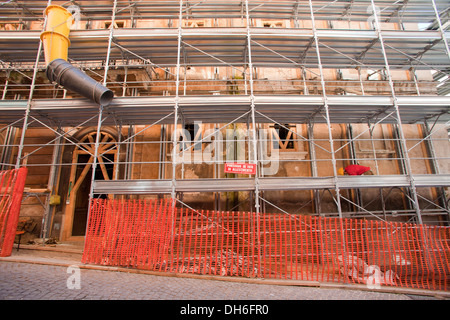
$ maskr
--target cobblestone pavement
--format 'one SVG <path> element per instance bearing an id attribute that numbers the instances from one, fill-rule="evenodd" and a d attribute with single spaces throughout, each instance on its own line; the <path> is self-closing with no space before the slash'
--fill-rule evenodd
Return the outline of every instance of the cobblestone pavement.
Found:
<path id="1" fill-rule="evenodd" d="M 4 261 L 0 261 L 0 300 L 26 300 L 30 299 L 55 300 L 91 300 L 95 299 L 106 300 L 137 300 L 141 299 L 152 300 L 283 300 L 327 300 L 331 299 L 350 300 L 375 300 L 380 299 L 387 300 L 408 300 L 412 298 L 407 295 L 365 291 L 316 288 L 308 287 L 269 285 L 209 280 L 120 272 L 72 268 L 64 266 L 45 265 Z M 78 281 L 74 278 L 79 274 Z"/>
<path id="2" fill-rule="evenodd" d="M 133 272 L 123 272 L 108 270 L 100 270 L 86 266 L 78 268 L 81 264 L 80 254 L 71 253 L 59 254 L 50 251 L 32 250 L 22 250 L 18 251 L 14 250 L 12 257 L 0 258 L 0 300 L 137 300 L 170 301 L 194 301 L 198 303 L 208 300 L 224 303 L 233 300 L 285 301 L 304 300 L 417 300 L 443 300 L 438 296 L 412 295 L 349 289 L 264 284 L 224 281 L 183 277 L 145 274 Z"/>
<path id="3" fill-rule="evenodd" d="M 75 273 L 66 266 L 47 265 L 6 261 L 0 261 L 0 299 L 5 306 L 20 313 L 22 318 L 27 315 L 36 316 L 37 310 L 48 312 L 52 310 L 47 304 L 52 301 L 65 314 L 70 314 L 74 317 L 88 315 L 95 318 L 121 315 L 125 313 L 153 318 L 156 314 L 173 319 L 182 319 L 187 317 L 191 319 L 205 318 L 218 319 L 241 318 L 287 319 L 294 315 L 298 318 L 311 312 L 317 314 L 334 316 L 338 313 L 356 307 L 360 310 L 381 311 L 373 306 L 366 306 L 357 300 L 390 300 L 398 304 L 398 300 L 437 299 L 430 297 L 352 290 L 331 289 L 291 286 L 269 285 L 185 278 L 122 272 L 80 269 L 80 280 L 78 289 L 70 279 Z M 413 309 L 391 305 L 389 314 L 396 310 L 399 315 L 411 314 Z M 338 301 L 328 307 L 318 300 L 347 300 L 348 304 Z M 129 305 L 117 300 L 146 300 Z M 33 300 L 34 304 L 29 307 L 24 300 Z M 61 300 L 71 300 L 70 304 L 63 304 L 61 309 Z M 87 301 L 102 300 L 93 305 Z M 83 305 L 78 304 L 75 300 L 83 300 Z M 105 300 L 110 300 L 110 305 L 105 305 Z"/>

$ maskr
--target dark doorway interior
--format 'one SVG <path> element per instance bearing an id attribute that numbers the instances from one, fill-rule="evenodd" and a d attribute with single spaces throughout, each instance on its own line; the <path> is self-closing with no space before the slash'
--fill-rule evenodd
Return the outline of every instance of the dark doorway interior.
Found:
<path id="1" fill-rule="evenodd" d="M 86 230 L 89 201 L 89 196 L 92 177 L 92 168 L 91 168 L 84 179 L 79 188 L 77 194 L 72 227 L 72 236 L 84 236 Z M 109 163 L 114 161 L 114 154 L 103 154 L 103 160 L 109 177 L 113 177 L 114 163 Z M 87 162 L 89 161 L 90 155 L 79 155 L 78 160 L 79 166 L 78 164 L 76 176 L 77 180 L 80 175 Z M 105 178 L 99 165 L 97 164 L 95 178 L 97 180 L 104 180 Z M 97 198 L 106 198 L 108 195 L 93 195 Z"/>

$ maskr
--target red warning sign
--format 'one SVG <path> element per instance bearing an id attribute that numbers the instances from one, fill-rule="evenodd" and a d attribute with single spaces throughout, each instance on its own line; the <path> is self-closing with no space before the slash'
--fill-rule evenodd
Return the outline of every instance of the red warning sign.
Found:
<path id="1" fill-rule="evenodd" d="M 225 163 L 225 170 L 224 168 L 225 173 L 245 174 L 256 174 L 256 164 L 242 163 Z"/>

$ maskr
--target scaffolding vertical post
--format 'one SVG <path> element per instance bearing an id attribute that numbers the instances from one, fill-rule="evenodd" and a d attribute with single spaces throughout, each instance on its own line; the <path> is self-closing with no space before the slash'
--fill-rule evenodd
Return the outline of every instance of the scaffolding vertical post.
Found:
<path id="1" fill-rule="evenodd" d="M 377 157 L 376 150 L 373 137 L 373 132 L 374 128 L 371 124 L 369 120 L 367 124 L 368 125 L 371 142 L 372 151 L 372 155 L 375 163 L 375 169 L 376 175 L 380 175 L 379 167 Z M 383 219 L 386 220 L 386 206 L 385 199 L 383 193 L 383 189 L 379 188 L 378 192 L 379 192 L 383 214 Z"/>
<path id="2" fill-rule="evenodd" d="M 122 97 L 125 97 L 126 95 L 128 84 L 127 86 L 128 72 L 128 58 L 126 64 L 125 62 L 124 72 L 124 76 L 122 90 Z"/>
<path id="3" fill-rule="evenodd" d="M 361 67 L 358 66 L 356 69 L 357 69 L 359 82 L 360 84 L 361 92 L 363 96 L 365 95 L 364 86 L 364 85 L 361 72 Z"/>
<path id="4" fill-rule="evenodd" d="M 34 90 L 36 82 L 38 67 L 39 62 L 42 49 L 42 41 L 40 41 L 34 66 L 33 73 L 32 81 L 29 94 L 22 130 L 21 135 L 15 167 L 16 169 L 20 168 L 21 159 L 24 146 L 25 135 L 28 125 L 28 121 L 32 102 Z M 44 29 L 45 27 L 46 19 L 44 23 Z M 51 0 L 48 4 L 50 5 Z"/>
<path id="5" fill-rule="evenodd" d="M 175 74 L 176 78 L 175 89 L 174 112 L 174 124 L 172 136 L 172 146 L 173 144 L 172 153 L 172 178 L 171 176 L 172 184 L 171 198 L 174 209 L 176 198 L 176 179 L 177 139 L 178 124 L 179 110 L 179 92 L 180 80 L 181 58 L 182 34 L 182 28 L 183 0 L 179 0 L 179 21 L 177 35 L 177 53 L 176 70 Z"/>
<path id="6" fill-rule="evenodd" d="M 114 166 L 115 166 L 113 178 L 113 180 L 115 180 L 119 179 L 119 172 L 120 160 L 120 156 L 122 140 L 122 123 L 120 122 L 118 126 L 118 134 L 117 149 L 115 162 Z"/>
<path id="7" fill-rule="evenodd" d="M 162 124 L 161 126 L 159 143 L 159 154 L 158 173 L 158 180 L 162 179 L 163 161 L 164 161 L 163 154 L 163 150 L 165 143 L 165 125 Z"/>
<path id="8" fill-rule="evenodd" d="M 432 174 L 441 174 L 441 169 L 440 169 L 433 141 L 431 138 L 431 133 L 432 129 L 430 129 L 428 121 L 424 121 L 426 122 L 422 125 L 424 140 L 424 142 L 431 158 L 429 162 L 430 162 L 432 170 L 433 170 Z M 450 212 L 448 206 L 447 200 L 447 196 L 445 190 L 445 188 L 441 187 L 436 187 L 437 192 L 441 194 L 441 203 L 444 208 L 448 211 L 447 219 L 450 219 Z"/>
<path id="9" fill-rule="evenodd" d="M 177 53 L 176 70 L 175 74 L 176 78 L 175 89 L 174 112 L 174 118 L 172 138 L 172 171 L 171 184 L 172 182 L 171 191 L 171 213 L 170 211 L 171 219 L 170 234 L 169 239 L 170 243 L 168 248 L 172 248 L 172 243 L 175 232 L 174 228 L 176 208 L 176 175 L 177 153 L 178 128 L 179 106 L 179 93 L 180 81 L 181 59 L 182 36 L 183 6 L 183 0 L 179 0 L 179 20 L 177 32 Z M 173 261 L 173 257 L 174 251 L 172 250 L 168 253 L 171 257 L 171 261 Z"/>
<path id="10" fill-rule="evenodd" d="M 438 24 L 439 28 L 439 31 L 441 35 L 441 38 L 444 43 L 447 54 L 450 60 L 450 50 L 449 43 L 448 43 L 440 17 L 438 9 L 436 5 L 435 0 L 431 0 L 434 12 L 435 12 L 436 20 Z M 448 6 L 447 9 L 448 11 Z"/>
<path id="11" fill-rule="evenodd" d="M 9 69 L 6 73 L 6 78 L 4 87 L 2 92 L 2 96 L 1 100 L 5 100 L 8 88 L 10 73 Z"/>
<path id="12" fill-rule="evenodd" d="M 58 172 L 60 171 L 60 166 L 62 154 L 62 135 L 58 135 L 53 147 L 52 162 L 50 169 L 49 179 L 48 180 L 47 189 L 50 190 L 50 196 L 55 194 L 57 187 Z M 42 244 L 45 245 L 46 239 L 49 237 L 50 229 L 52 226 L 52 217 L 54 213 L 54 208 L 50 204 L 50 199 L 47 199 L 45 206 L 45 210 L 43 218 L 43 223 L 41 231 Z M 58 131 L 63 131 L 59 126 Z"/>
<path id="13" fill-rule="evenodd" d="M 98 151 L 100 142 L 101 128 L 102 127 L 104 106 L 100 104 L 99 108 L 96 136 L 94 147 L 94 155 L 92 165 L 92 173 L 91 180 L 89 198 L 91 202 L 94 195 L 94 190 L 95 176 L 97 165 L 97 159 L 99 156 Z M 106 86 L 107 79 L 109 67 L 109 63 L 113 34 L 115 19 L 115 15 L 117 3 L 117 0 L 114 0 L 112 16 L 111 27 L 109 34 L 106 62 L 104 76 L 103 81 L 103 85 Z M 87 230 L 89 225 L 89 220 L 91 212 L 91 206 L 89 202 L 87 216 L 87 221 L 85 234 L 87 234 Z"/>
<path id="14" fill-rule="evenodd" d="M 309 150 L 310 160 L 310 164 L 312 175 L 314 178 L 318 177 L 317 162 L 316 155 L 316 151 L 314 142 L 312 142 L 314 139 L 314 123 L 311 122 L 313 121 L 309 121 L 308 124 L 308 140 Z M 318 189 L 313 189 L 312 194 L 314 202 L 314 205 L 316 213 L 320 215 L 321 213 L 321 202 L 319 198 L 320 197 L 320 193 Z"/>
<path id="15" fill-rule="evenodd" d="M 103 114 L 103 108 L 105 108 L 101 105 L 99 106 L 98 117 L 97 126 L 96 137 L 94 147 L 94 153 L 93 160 L 91 168 L 92 168 L 92 172 L 90 189 L 89 198 L 91 202 L 94 196 L 94 192 L 95 174 L 97 166 L 98 149 L 99 147 L 101 130 Z M 87 219 L 86 230 L 85 234 L 87 234 L 87 231 L 89 223 L 89 219 L 91 211 L 91 207 L 90 202 L 88 206 Z"/>
<path id="16" fill-rule="evenodd" d="M 2 144 L 0 146 L 1 150 L 0 155 L 0 170 L 8 170 L 11 165 L 10 160 L 11 162 L 12 147 L 14 143 L 15 135 L 16 137 L 17 128 L 16 128 L 12 126 L 7 126 L 6 130 Z M 2 131 L 6 128 L 2 128 L 2 130 L 0 131 Z"/>
<path id="17" fill-rule="evenodd" d="M 258 165 L 256 128 L 255 111 L 254 83 L 253 65 L 252 61 L 251 38 L 250 22 L 251 23 L 249 12 L 248 0 L 245 1 L 246 15 L 246 22 L 247 52 L 246 56 L 248 60 L 249 80 L 250 97 L 251 109 L 251 116 L 252 128 L 251 132 L 252 148 L 253 150 L 252 155 L 252 159 L 249 159 L 251 163 Z M 255 175 L 255 210 L 256 214 L 259 214 L 260 210 L 259 190 L 258 179 L 259 171 Z"/>
<path id="18" fill-rule="evenodd" d="M 386 73 L 388 80 L 391 92 L 391 96 L 393 101 L 393 105 L 395 109 L 396 117 L 397 124 L 400 137 L 400 145 L 404 151 L 401 155 L 405 162 L 406 166 L 406 174 L 408 177 L 410 184 L 410 189 L 412 193 L 413 199 L 413 205 L 415 209 L 418 221 L 421 225 L 423 223 L 418 199 L 417 192 L 414 180 L 412 176 L 412 169 L 409 157 L 402 125 L 399 108 L 396 95 L 388 60 L 387 54 L 385 48 L 384 41 L 379 22 L 379 19 L 376 6 L 374 0 L 371 0 L 371 3 L 374 21 L 375 31 L 379 40 L 384 61 Z"/>
<path id="19" fill-rule="evenodd" d="M 254 180 L 255 186 L 255 192 L 254 190 L 255 198 L 255 203 L 256 231 L 257 237 L 255 245 L 256 245 L 258 254 L 258 272 L 261 272 L 261 267 L 262 259 L 261 255 L 260 230 L 260 205 L 259 182 L 258 176 L 262 170 L 258 170 L 258 154 L 256 124 L 255 113 L 254 80 L 252 57 L 251 42 L 251 33 L 250 26 L 251 22 L 249 10 L 249 5 L 248 0 L 245 1 L 246 21 L 247 47 L 247 53 L 249 76 L 250 101 L 251 105 L 251 115 L 252 129 L 251 134 L 253 154 L 253 159 L 249 159 L 251 163 L 255 164 L 256 168 L 256 172 Z"/>
<path id="20" fill-rule="evenodd" d="M 132 178 L 132 156 L 134 152 L 134 125 L 129 125 L 128 127 L 127 138 L 125 139 L 126 143 L 125 158 L 124 175 L 124 179 L 128 180 Z"/>
<path id="21" fill-rule="evenodd" d="M 345 159 L 350 161 L 351 164 L 357 164 L 358 162 L 358 158 L 356 153 L 354 140 L 355 140 L 353 133 L 353 126 L 349 123 L 346 128 L 347 133 L 346 137 L 350 140 L 348 144 L 350 151 L 350 159 Z M 361 194 L 361 190 L 359 189 L 354 189 L 354 193 L 350 191 L 349 193 L 354 195 L 354 199 L 358 207 L 363 207 L 363 200 Z M 369 128 L 369 133 L 370 131 L 370 126 Z"/>
<path id="22" fill-rule="evenodd" d="M 431 0 L 435 14 L 442 40 L 444 42 L 444 46 L 446 50 L 447 55 L 450 61 L 450 49 L 448 41 L 446 36 L 444 30 L 440 17 L 439 13 L 435 0 Z M 447 208 L 448 209 L 449 204 L 444 190 L 441 188 L 443 194 L 444 200 L 443 198 L 444 204 Z M 436 162 L 436 159 L 434 155 L 434 149 L 431 140 L 427 139 L 427 141 L 429 141 L 428 145 L 430 146 L 431 150 L 433 153 L 433 161 Z M 428 133 L 429 129 L 427 122 L 424 127 L 425 127 Z M 435 168 L 439 170 L 439 167 L 436 163 Z M 438 174 L 440 172 L 439 171 L 437 171 Z"/>
<path id="23" fill-rule="evenodd" d="M 33 76 L 26 108 L 22 131 L 19 146 L 15 167 L 17 170 L 20 166 L 21 156 L 23 151 L 25 135 L 28 125 L 28 121 L 33 95 L 34 90 L 36 81 L 36 76 L 37 74 L 40 57 L 42 50 L 42 45 L 43 47 L 42 41 L 40 41 L 33 71 Z M 47 17 L 45 17 L 44 24 L 44 30 L 47 21 Z M 51 0 L 48 0 L 47 6 L 51 5 Z"/>
<path id="24" fill-rule="evenodd" d="M 314 12 L 312 2 L 313 1 L 309 0 L 310 13 L 311 17 L 313 36 L 316 50 L 317 60 L 320 76 L 320 81 L 322 89 L 322 94 L 325 113 L 326 122 L 328 130 L 328 134 L 330 145 L 330 149 L 333 171 L 334 182 L 335 186 L 336 198 L 336 203 L 338 211 L 339 217 L 342 218 L 342 212 L 340 198 L 340 190 L 339 186 L 337 182 L 337 171 L 336 167 L 337 165 L 335 156 L 334 145 L 331 128 L 328 101 L 326 92 L 326 88 L 324 76 L 319 47 L 319 42 L 317 32 L 315 25 Z"/>
<path id="25" fill-rule="evenodd" d="M 315 46 L 320 76 L 320 81 L 322 89 L 322 94 L 324 106 L 330 146 L 330 151 L 332 160 L 333 174 L 336 196 L 336 205 L 338 210 L 339 218 L 339 223 L 341 235 L 340 238 L 342 244 L 341 248 L 343 257 L 347 257 L 347 251 L 346 247 L 347 243 L 346 235 L 344 231 L 341 206 L 340 191 L 338 183 L 337 174 L 336 161 L 334 148 L 334 144 L 332 135 L 328 104 L 326 92 L 326 89 L 324 76 L 319 47 L 319 43 L 315 24 L 314 13 L 312 2 L 312 0 L 308 0 L 309 4 L 311 20 L 313 35 Z M 344 263 L 343 269 L 344 274 L 348 274 L 348 266 Z M 345 282 L 349 281 L 346 278 L 344 281 Z"/>
<path id="26" fill-rule="evenodd" d="M 415 68 L 411 66 L 411 68 L 409 70 L 410 77 L 413 79 L 416 90 L 417 95 L 419 96 L 421 95 L 419 85 L 417 76 L 415 70 Z"/>

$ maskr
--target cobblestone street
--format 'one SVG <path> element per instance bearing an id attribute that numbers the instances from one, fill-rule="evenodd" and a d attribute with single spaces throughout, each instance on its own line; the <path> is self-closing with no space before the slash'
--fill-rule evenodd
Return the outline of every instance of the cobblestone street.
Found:
<path id="1" fill-rule="evenodd" d="M 349 303 L 367 301 L 408 301 L 416 303 L 420 300 L 434 300 L 438 302 L 449 298 L 448 293 L 436 292 L 423 293 L 419 292 L 369 291 L 351 286 L 347 287 L 329 286 L 307 286 L 279 284 L 271 283 L 268 279 L 266 284 L 262 284 L 254 279 L 218 279 L 211 277 L 146 273 L 137 270 L 85 264 L 81 263 L 82 246 L 70 244 L 59 244 L 55 246 L 21 246 L 19 251 L 14 249 L 10 257 L 0 258 L 0 300 L 10 306 L 22 306 L 25 301 L 37 301 L 40 306 L 42 302 L 63 301 L 92 301 L 111 301 L 113 308 L 93 308 L 104 318 L 104 312 L 115 312 L 118 301 L 142 301 L 139 306 L 152 311 L 163 310 L 169 318 L 173 317 L 199 315 L 203 312 L 203 316 L 218 318 L 249 313 L 261 307 L 260 311 L 268 311 L 270 316 L 290 315 L 302 308 L 311 307 L 317 311 L 317 301 L 336 301 L 340 304 L 345 301 Z M 320 313 L 335 312 L 333 308 L 319 308 Z M 71 312 L 84 312 L 82 308 L 71 308 Z M 25 313 L 34 309 L 24 308 Z"/>
<path id="2" fill-rule="evenodd" d="M 332 299 L 347 300 L 408 300 L 412 299 L 408 295 L 365 291 L 316 288 L 295 286 L 286 286 L 245 283 L 160 276 L 133 273 L 80 269 L 79 288 L 69 288 L 74 286 L 70 279 L 73 275 L 72 270 L 64 266 L 45 265 L 0 261 L 0 299 L 21 300 L 33 299 L 52 300 L 91 300 L 95 299 L 104 300 L 137 300 L 141 299 L 156 300 L 289 300 L 328 300 Z"/>
<path id="3" fill-rule="evenodd" d="M 122 301 L 133 301 L 133 312 L 139 311 L 148 314 L 163 312 L 168 318 L 203 317 L 220 319 L 224 318 L 256 316 L 269 319 L 276 319 L 290 317 L 301 310 L 307 314 L 307 308 L 322 315 L 335 313 L 337 309 L 318 306 L 318 302 L 337 302 L 341 308 L 344 302 L 352 304 L 356 301 L 360 307 L 362 302 L 407 301 L 415 303 L 419 300 L 446 300 L 448 296 L 428 294 L 429 295 L 379 292 L 349 288 L 317 287 L 252 283 L 148 274 L 139 273 L 132 269 L 113 270 L 114 268 L 99 270 L 97 266 L 80 264 L 80 254 L 21 249 L 20 252 L 14 250 L 11 257 L 0 258 L 0 300 L 10 308 L 20 308 L 23 315 L 28 313 L 32 316 L 34 308 L 27 308 L 25 302 L 37 302 L 38 307 L 46 306 L 41 302 L 71 302 L 66 311 L 75 316 L 85 316 L 88 309 L 72 304 L 76 301 L 90 302 L 99 301 L 111 301 L 111 305 L 105 308 L 103 303 L 99 308 L 89 307 L 89 315 L 97 314 L 103 317 L 107 314 L 115 316 L 124 304 L 116 304 Z M 411 309 L 400 308 L 402 316 Z M 395 308 L 390 308 L 391 315 Z M 136 306 L 138 300 L 142 301 Z"/>

